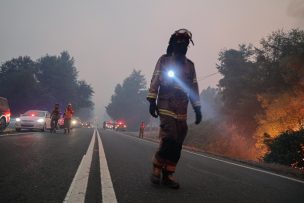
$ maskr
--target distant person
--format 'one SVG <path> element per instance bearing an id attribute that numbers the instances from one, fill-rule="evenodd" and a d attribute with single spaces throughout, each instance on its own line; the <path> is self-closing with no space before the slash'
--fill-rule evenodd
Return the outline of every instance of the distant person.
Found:
<path id="1" fill-rule="evenodd" d="M 56 130 L 58 123 L 59 118 L 60 120 L 60 115 L 59 104 L 56 104 L 55 103 L 54 108 L 52 112 L 50 118 L 51 116 L 51 133 L 57 132 L 56 131 Z"/>
<path id="2" fill-rule="evenodd" d="M 143 121 L 142 121 L 140 125 L 139 134 L 139 138 L 143 138 L 144 137 L 144 133 L 145 125 Z"/>
<path id="3" fill-rule="evenodd" d="M 64 133 L 68 133 L 68 134 L 70 133 L 71 123 L 72 118 L 74 114 L 74 111 L 71 104 L 69 103 L 66 109 L 65 108 L 64 117 Z"/>
<path id="4" fill-rule="evenodd" d="M 166 54 L 160 57 L 156 65 L 152 78 L 147 99 L 150 103 L 149 112 L 154 117 L 160 117 L 160 141 L 159 148 L 154 156 L 153 164 L 153 168 L 151 176 L 151 182 L 154 184 L 162 184 L 174 189 L 178 189 L 180 185 L 175 179 L 173 175 L 175 173 L 176 167 L 181 155 L 182 146 L 188 130 L 187 121 L 187 108 L 189 99 L 195 112 L 196 118 L 195 124 L 200 123 L 202 119 L 198 85 L 195 70 L 194 63 L 186 57 L 187 50 L 190 42 L 193 44 L 191 32 L 185 29 L 181 29 L 174 32 L 171 36 Z"/>

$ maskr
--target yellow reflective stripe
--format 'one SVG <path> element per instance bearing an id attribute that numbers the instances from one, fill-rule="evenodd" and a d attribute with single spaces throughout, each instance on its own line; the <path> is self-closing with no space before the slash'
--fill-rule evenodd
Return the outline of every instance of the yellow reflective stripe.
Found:
<path id="1" fill-rule="evenodd" d="M 147 98 L 156 99 L 156 97 L 151 96 L 147 96 Z"/>
<path id="2" fill-rule="evenodd" d="M 157 96 L 157 94 L 155 93 L 148 93 L 148 94 L 147 98 L 151 98 L 155 99 Z"/>
<path id="3" fill-rule="evenodd" d="M 164 109 L 159 109 L 159 112 L 165 114 L 166 115 L 177 116 L 175 113 Z"/>
<path id="4" fill-rule="evenodd" d="M 159 113 L 162 115 L 165 115 L 170 116 L 176 119 L 180 119 L 185 120 L 187 119 L 187 114 L 177 114 L 171 111 L 163 109 L 159 109 Z"/>

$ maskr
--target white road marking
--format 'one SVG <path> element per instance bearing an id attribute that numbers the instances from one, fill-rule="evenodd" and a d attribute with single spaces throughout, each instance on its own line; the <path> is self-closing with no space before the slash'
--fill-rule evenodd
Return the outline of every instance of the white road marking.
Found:
<path id="1" fill-rule="evenodd" d="M 282 175 L 281 175 L 271 172 L 260 169 L 247 166 L 240 164 L 235 163 L 228 161 L 216 158 L 201 154 L 200 154 L 186 150 L 182 150 L 191 154 L 192 154 L 203 157 L 214 160 L 228 164 L 244 168 L 259 172 L 264 173 L 275 176 L 285 179 L 287 179 L 296 182 L 304 184 L 304 181 L 289 177 Z"/>
<path id="2" fill-rule="evenodd" d="M 216 158 L 201 154 L 197 153 L 188 150 L 184 150 L 184 149 L 182 150 L 188 153 L 203 157 L 214 160 L 228 164 L 244 168 L 255 171 L 271 175 L 279 177 L 285 179 L 300 183 L 304 184 L 304 181 L 294 178 L 293 178 L 286 176 L 278 174 L 264 170 L 248 166 L 224 160 Z M 119 132 L 115 132 L 124 136 L 132 137 L 133 139 L 137 139 L 138 141 L 138 138 L 133 136 L 127 135 Z M 155 142 L 143 139 L 139 139 L 141 140 L 148 143 L 159 144 Z"/>
<path id="3" fill-rule="evenodd" d="M 65 203 L 72 202 L 76 202 L 76 203 L 85 201 L 85 198 L 90 171 L 93 153 L 93 151 L 96 135 L 96 128 L 93 133 L 93 135 L 90 144 L 86 153 L 83 157 L 77 170 L 70 187 L 63 202 Z"/>
<path id="4" fill-rule="evenodd" d="M 102 192 L 101 190 L 102 197 L 102 201 L 106 203 L 117 203 L 117 201 L 111 178 L 109 171 L 105 154 L 102 142 L 98 130 L 96 130 L 97 132 L 98 143 L 99 149 L 99 153 L 100 171 L 101 184 Z"/>

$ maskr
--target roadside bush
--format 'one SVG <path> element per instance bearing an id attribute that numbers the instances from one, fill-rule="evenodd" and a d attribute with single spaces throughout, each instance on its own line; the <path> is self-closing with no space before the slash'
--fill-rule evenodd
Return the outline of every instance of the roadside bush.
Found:
<path id="1" fill-rule="evenodd" d="M 263 158 L 265 162 L 272 163 L 276 163 L 291 166 L 297 168 L 299 168 L 304 169 L 304 129 L 302 129 L 298 131 L 287 131 L 281 134 L 277 137 L 273 139 L 270 138 L 270 136 L 265 135 L 264 142 L 268 149 L 269 150 Z"/>

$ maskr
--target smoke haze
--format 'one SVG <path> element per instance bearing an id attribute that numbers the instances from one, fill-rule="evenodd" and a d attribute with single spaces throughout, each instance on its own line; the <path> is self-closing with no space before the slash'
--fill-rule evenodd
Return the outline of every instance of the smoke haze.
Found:
<path id="1" fill-rule="evenodd" d="M 301 20 L 304 16 L 301 9 L 304 1 L 270 0 L 266 1 L 262 0 L 249 1 L 237 0 L 208 0 L 204 1 L 196 0 L 187 1 L 177 0 L 166 0 L 142 1 L 138 0 L 120 1 L 116 0 L 110 1 L 102 1 L 94 0 L 90 1 L 72 0 L 63 1 L 59 0 L 47 1 L 43 0 L 39 1 L 31 0 L 24 1 L 12 0 L 8 1 L 0 0 L 0 24 L 1 28 L 0 37 L 0 62 L 2 63 L 14 57 L 29 55 L 34 60 L 47 54 L 58 55 L 61 51 L 66 50 L 75 58 L 75 64 L 79 72 L 80 79 L 84 79 L 91 84 L 95 92 L 94 100 L 96 109 L 96 114 L 99 118 L 104 115 L 105 107 L 108 103 L 116 85 L 121 82 L 135 69 L 141 70 L 149 82 L 157 59 L 164 53 L 170 36 L 176 29 L 187 28 L 192 32 L 195 46 L 191 46 L 188 52 L 188 56 L 195 64 L 200 87 L 200 91 L 209 86 L 215 86 L 220 78 L 219 74 L 203 79 L 206 75 L 216 72 L 216 65 L 219 51 L 225 48 L 236 48 L 241 43 L 258 43 L 261 37 L 266 35 L 277 29 L 290 29 L 294 27 L 304 26 Z"/>
<path id="2" fill-rule="evenodd" d="M 288 16 L 290 16 L 296 18 L 298 21 L 298 25 L 299 27 L 303 27 L 304 25 L 304 0 L 292 0 L 289 5 L 287 11 Z"/>

